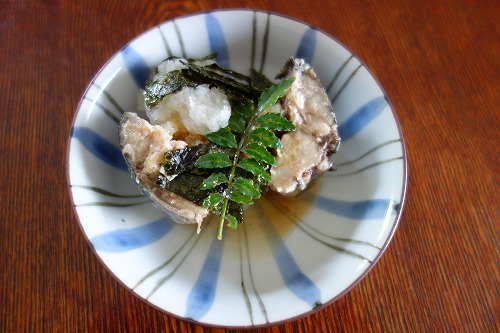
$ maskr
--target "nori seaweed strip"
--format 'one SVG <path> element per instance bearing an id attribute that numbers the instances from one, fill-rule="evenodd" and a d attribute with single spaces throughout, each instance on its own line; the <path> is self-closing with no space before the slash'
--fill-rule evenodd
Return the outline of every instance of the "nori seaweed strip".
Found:
<path id="1" fill-rule="evenodd" d="M 251 86 L 247 84 L 244 84 L 228 76 L 223 75 L 216 72 L 206 68 L 209 66 L 198 66 L 188 63 L 183 63 L 196 73 L 205 78 L 206 78 L 206 83 L 217 86 L 219 89 L 223 90 L 226 94 L 236 98 L 244 97 L 252 101 L 256 101 L 260 95 L 260 92 L 255 89 Z"/>
<path id="2" fill-rule="evenodd" d="M 163 173 L 160 174 L 157 180 L 158 185 L 187 199 L 201 205 L 204 199 L 207 195 L 207 191 L 199 189 L 204 179 L 215 172 L 219 172 L 228 173 L 227 169 L 210 169 L 196 168 L 194 164 L 198 158 L 209 153 L 216 152 L 225 152 L 228 154 L 234 154 L 234 149 L 222 148 L 210 142 L 194 146 L 166 152 L 163 167 Z M 218 188 L 213 191 L 219 191 L 222 189 Z"/>
<path id="3" fill-rule="evenodd" d="M 273 82 L 269 80 L 266 76 L 260 73 L 253 69 L 251 69 L 250 72 L 250 83 L 253 88 L 259 91 L 263 91 L 268 88 L 273 84 Z"/>
<path id="4" fill-rule="evenodd" d="M 271 86 L 272 82 L 263 75 L 254 70 L 250 70 L 250 76 L 245 75 L 233 70 L 221 67 L 216 62 L 205 65 L 198 65 L 197 63 L 215 59 L 217 54 L 212 54 L 205 57 L 196 59 L 185 59 L 173 56 L 165 60 L 178 60 L 188 68 L 174 70 L 146 83 L 145 96 L 146 107 L 153 108 L 166 96 L 176 92 L 185 87 L 195 87 L 199 85 L 206 84 L 217 87 L 223 91 L 228 97 L 239 101 L 250 100 L 256 102 L 263 90 Z"/>
<path id="5" fill-rule="evenodd" d="M 145 92 L 145 102 L 147 107 L 151 108 L 155 106 L 167 95 L 180 91 L 183 87 L 187 86 L 194 87 L 197 85 L 191 77 L 181 70 L 175 70 L 163 75 L 161 78 L 154 81 L 150 81 L 146 83 Z"/>

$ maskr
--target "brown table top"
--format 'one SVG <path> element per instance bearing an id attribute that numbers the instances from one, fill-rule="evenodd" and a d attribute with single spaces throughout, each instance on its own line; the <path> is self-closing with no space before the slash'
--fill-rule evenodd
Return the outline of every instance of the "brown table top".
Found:
<path id="1" fill-rule="evenodd" d="M 36 1 L 0 1 L 0 53 L 2 57 L 0 113 L 0 150 L 2 158 L 0 184 L 0 328 L 1 332 L 30 331 L 154 332 L 165 331 L 219 332 L 223 330 L 189 323 L 165 314 L 145 304 L 121 286 L 101 264 L 87 243 L 78 225 L 68 193 L 66 172 L 67 144 L 74 113 L 87 84 L 107 59 L 138 34 L 169 19 L 194 12 L 231 7 L 263 9 L 287 15 L 308 22 L 336 38 L 359 56 L 382 85 L 392 102 L 405 138 L 409 168 L 409 179 L 406 205 L 396 234 L 382 258 L 363 280 L 338 301 L 305 318 L 262 330 L 272 332 L 446 332 L 500 332 L 500 199 L 498 194 L 500 106 L 500 3 L 496 1 L 364 1 L 181 1 Z"/>

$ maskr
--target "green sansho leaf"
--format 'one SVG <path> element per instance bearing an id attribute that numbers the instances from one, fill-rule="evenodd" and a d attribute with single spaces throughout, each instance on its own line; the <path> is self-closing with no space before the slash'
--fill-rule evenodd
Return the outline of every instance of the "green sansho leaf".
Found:
<path id="1" fill-rule="evenodd" d="M 267 149 L 260 145 L 256 143 L 250 143 L 241 150 L 245 153 L 252 157 L 257 161 L 261 161 L 274 166 L 276 163 L 275 158 Z"/>
<path id="2" fill-rule="evenodd" d="M 236 113 L 233 113 L 230 117 L 228 124 L 229 129 L 237 133 L 243 133 L 245 130 L 246 121 L 245 120 L 242 116 Z"/>
<path id="3" fill-rule="evenodd" d="M 245 195 L 239 192 L 233 192 L 229 194 L 229 199 L 239 204 L 248 205 L 254 204 L 253 203 L 253 198 Z"/>
<path id="4" fill-rule="evenodd" d="M 207 134 L 206 137 L 212 142 L 218 145 L 223 147 L 236 148 L 238 145 L 236 141 L 236 139 L 233 133 L 226 128 L 222 128 L 218 130 L 218 131 Z"/>
<path id="5" fill-rule="evenodd" d="M 214 192 L 216 193 L 210 193 L 204 200 L 202 205 L 203 207 L 211 209 L 214 213 L 219 214 L 223 211 L 221 206 L 224 200 L 224 196 L 222 194 L 218 193 Z"/>
<path id="6" fill-rule="evenodd" d="M 280 139 L 278 139 L 274 133 L 264 128 L 259 127 L 255 129 L 250 133 L 249 137 L 255 142 L 257 142 L 266 147 L 275 148 L 281 148 L 282 146 Z"/>
<path id="7" fill-rule="evenodd" d="M 238 222 L 237 218 L 233 216 L 230 214 L 226 214 L 225 219 L 226 217 L 226 221 L 227 219 L 229 223 L 228 224 L 229 227 L 234 229 L 235 228 L 237 227 Z"/>
<path id="8" fill-rule="evenodd" d="M 228 167 L 232 165 L 232 163 L 227 154 L 226 154 L 222 152 L 212 152 L 214 153 L 209 153 L 200 157 L 195 163 L 195 167 L 202 168 L 224 168 Z"/>
<path id="9" fill-rule="evenodd" d="M 285 131 L 295 131 L 295 125 L 287 119 L 280 113 L 273 113 L 269 112 L 261 116 L 256 119 L 256 123 L 261 126 L 271 131 L 275 130 L 284 132 Z"/>
<path id="10" fill-rule="evenodd" d="M 236 165 L 240 168 L 251 173 L 256 176 L 260 177 L 269 182 L 271 181 L 271 177 L 264 167 L 261 165 L 255 159 L 251 158 L 246 158 L 242 160 Z"/>
<path id="11" fill-rule="evenodd" d="M 211 175 L 203 180 L 202 184 L 200 185 L 200 189 L 204 190 L 211 189 L 215 188 L 217 186 L 228 182 L 228 180 L 225 174 L 221 173 L 217 173 Z"/>
<path id="12" fill-rule="evenodd" d="M 258 112 L 260 113 L 266 110 L 276 103 L 279 98 L 283 96 L 293 83 L 295 79 L 293 76 L 289 78 L 282 81 L 277 84 L 275 84 L 268 88 L 263 91 L 258 100 Z"/>
<path id="13" fill-rule="evenodd" d="M 240 177 L 237 177 L 233 183 L 233 187 L 240 193 L 253 199 L 259 198 L 261 194 L 259 190 L 255 188 L 255 187 L 252 180 Z"/>
<path id="14" fill-rule="evenodd" d="M 254 114 L 254 107 L 253 102 L 249 101 L 245 103 L 237 103 L 234 107 L 235 112 L 240 115 L 246 120 L 250 119 Z"/>

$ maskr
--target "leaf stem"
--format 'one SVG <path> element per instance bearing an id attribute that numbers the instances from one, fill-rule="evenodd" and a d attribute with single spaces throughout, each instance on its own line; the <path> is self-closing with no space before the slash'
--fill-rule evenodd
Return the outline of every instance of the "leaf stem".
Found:
<path id="1" fill-rule="evenodd" d="M 217 237 L 220 241 L 222 238 L 224 223 L 225 219 L 229 202 L 229 198 L 231 191 L 231 189 L 235 174 L 237 165 L 240 157 L 241 151 L 245 143 L 248 138 L 256 116 L 258 110 L 254 105 L 254 111 L 251 117 L 247 122 L 245 129 L 241 136 L 232 161 L 232 164 L 228 179 L 226 193 L 224 193 L 224 198 L 221 216 L 219 222 L 217 233 Z"/>

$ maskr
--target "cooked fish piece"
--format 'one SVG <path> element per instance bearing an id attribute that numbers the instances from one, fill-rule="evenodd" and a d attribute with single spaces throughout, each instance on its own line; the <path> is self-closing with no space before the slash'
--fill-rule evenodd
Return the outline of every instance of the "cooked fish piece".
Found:
<path id="1" fill-rule="evenodd" d="M 179 152 L 183 157 L 185 152 L 191 152 L 196 155 L 196 151 L 208 145 L 205 131 L 195 131 L 183 122 L 188 118 L 198 121 L 203 126 L 207 125 L 210 132 L 226 126 L 230 115 L 227 100 L 219 98 L 223 103 L 209 103 L 217 91 L 209 87 L 198 86 L 194 89 L 189 88 L 165 97 L 161 102 L 168 104 L 166 109 L 146 110 L 148 120 L 141 118 L 135 113 L 125 113 L 120 123 L 119 134 L 121 150 L 133 177 L 143 192 L 151 198 L 153 203 L 177 223 L 197 223 L 199 232 L 203 220 L 209 215 L 209 210 L 199 205 L 198 195 L 188 185 L 199 178 L 203 178 L 207 175 L 175 172 L 163 166 L 170 152 Z M 294 76 L 295 80 L 292 86 L 276 105 L 265 112 L 282 112 L 296 127 L 296 131 L 284 133 L 281 137 L 282 147 L 276 150 L 276 166 L 271 169 L 270 189 L 285 195 L 294 195 L 306 188 L 312 179 L 333 166 L 330 157 L 338 148 L 340 141 L 338 134 L 336 120 L 328 97 L 320 81 L 309 65 L 302 60 L 292 58 L 288 60 L 278 78 L 285 79 Z M 209 125 L 218 119 L 210 115 L 205 117 L 191 116 L 191 103 L 189 112 L 183 109 L 185 100 L 191 102 L 196 89 L 205 95 L 197 99 L 196 105 L 204 108 L 208 102 L 216 112 L 228 111 L 223 122 L 213 129 Z M 182 99 L 181 103 L 169 103 L 173 100 Z"/>
<path id="2" fill-rule="evenodd" d="M 155 205 L 162 210 L 173 220 L 178 223 L 197 223 L 199 231 L 203 219 L 210 213 L 207 209 L 192 202 L 176 194 L 157 185 L 157 179 L 160 173 L 160 168 L 164 160 L 165 153 L 172 150 L 184 148 L 188 145 L 184 141 L 172 139 L 172 133 L 168 132 L 164 127 L 157 125 L 151 125 L 147 120 L 140 118 L 136 113 L 125 113 L 121 120 L 119 130 L 120 144 L 123 154 L 135 181 L 138 183 L 142 191 L 150 197 Z"/>
<path id="3" fill-rule="evenodd" d="M 295 77 L 296 79 L 291 87 L 281 100 L 281 104 L 284 111 L 283 115 L 291 121 L 296 127 L 295 131 L 285 133 L 281 139 L 283 147 L 277 150 L 277 165 L 271 169 L 271 189 L 285 195 L 294 195 L 306 188 L 310 181 L 326 170 L 332 168 L 333 164 L 329 157 L 339 149 L 340 140 L 337 129 L 337 124 L 333 109 L 323 86 L 311 67 L 301 59 L 290 58 L 285 65 L 278 77 L 280 79 Z"/>

